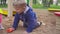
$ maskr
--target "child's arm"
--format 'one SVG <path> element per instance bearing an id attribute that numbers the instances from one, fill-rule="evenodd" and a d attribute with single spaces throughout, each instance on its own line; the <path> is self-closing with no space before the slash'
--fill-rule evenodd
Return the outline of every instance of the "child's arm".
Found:
<path id="1" fill-rule="evenodd" d="M 16 13 L 13 24 L 13 28 L 15 28 L 15 30 L 18 26 L 20 18 L 19 19 L 19 14 Z"/>
<path id="2" fill-rule="evenodd" d="M 12 28 L 8 28 L 7 31 L 9 33 L 14 32 L 12 31 L 16 30 L 17 26 L 18 28 L 19 18 L 19 14 L 16 13 L 13 24 Z"/>

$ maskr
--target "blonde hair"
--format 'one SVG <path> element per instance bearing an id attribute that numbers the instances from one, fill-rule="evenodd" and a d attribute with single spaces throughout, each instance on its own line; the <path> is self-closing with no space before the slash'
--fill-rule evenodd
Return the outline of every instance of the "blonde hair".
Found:
<path id="1" fill-rule="evenodd" d="M 13 6 L 14 5 L 26 4 L 26 1 L 24 0 L 14 0 L 13 2 Z"/>

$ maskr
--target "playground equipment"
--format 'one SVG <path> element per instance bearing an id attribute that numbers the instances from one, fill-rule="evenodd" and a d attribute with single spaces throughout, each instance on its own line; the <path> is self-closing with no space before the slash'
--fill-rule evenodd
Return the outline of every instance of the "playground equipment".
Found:
<path id="1" fill-rule="evenodd" d="M 60 16 L 60 12 L 55 12 L 53 13 L 57 16 Z"/>
<path id="2" fill-rule="evenodd" d="M 3 15 L 8 15 L 8 10 L 2 10 L 3 14 L 2 12 Z M 15 13 L 17 12 L 13 11 L 13 15 L 17 14 Z"/>
<path id="3" fill-rule="evenodd" d="M 1 8 L 0 7 L 0 12 L 2 15 L 3 12 Z"/>
<path id="4" fill-rule="evenodd" d="M 0 8 L 0 13 L 4 15 L 8 15 L 8 10 L 3 10 L 5 9 Z M 13 11 L 13 15 L 17 14 L 15 13 L 17 12 Z"/>
<path id="5" fill-rule="evenodd" d="M 53 12 L 60 12 L 60 9 L 48 8 L 48 11 Z"/>
<path id="6" fill-rule="evenodd" d="M 55 12 L 53 13 L 57 16 L 60 16 L 60 9 L 58 9 L 48 8 L 48 11 L 53 12 Z"/>

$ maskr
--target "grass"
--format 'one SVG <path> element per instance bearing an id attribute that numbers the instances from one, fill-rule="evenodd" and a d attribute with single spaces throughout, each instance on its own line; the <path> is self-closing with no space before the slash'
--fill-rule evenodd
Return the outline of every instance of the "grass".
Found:
<path id="1" fill-rule="evenodd" d="M 43 7 L 43 5 L 39 4 L 33 4 L 32 7 L 36 9 L 46 9 L 48 7 Z"/>
<path id="2" fill-rule="evenodd" d="M 47 9 L 47 7 L 43 7 L 43 5 L 41 4 L 33 4 L 32 7 L 36 9 Z M 50 8 L 56 9 L 60 9 L 60 6 L 52 5 L 50 5 Z"/>
<path id="3" fill-rule="evenodd" d="M 33 4 L 32 7 L 36 9 L 49 9 L 47 7 L 43 7 L 43 5 L 41 4 Z M 60 6 L 52 5 L 50 5 L 50 8 L 56 9 L 60 9 Z M 8 7 L 7 4 L 3 4 L 2 6 L 0 3 L 0 8 L 7 8 Z"/>
<path id="4" fill-rule="evenodd" d="M 60 6 L 52 5 L 49 7 L 55 9 L 60 9 Z"/>

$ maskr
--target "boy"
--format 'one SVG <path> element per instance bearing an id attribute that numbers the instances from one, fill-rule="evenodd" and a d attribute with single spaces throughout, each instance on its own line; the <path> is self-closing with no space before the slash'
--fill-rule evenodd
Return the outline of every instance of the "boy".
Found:
<path id="1" fill-rule="evenodd" d="M 38 24 L 37 20 L 36 15 L 31 8 L 32 7 L 30 7 L 26 4 L 25 0 L 16 0 L 13 4 L 14 7 L 16 11 L 16 13 L 14 21 L 12 28 L 7 29 L 11 32 L 13 32 L 15 29 L 16 31 L 16 29 L 18 26 L 19 20 L 23 21 L 23 27 L 27 28 L 25 32 L 24 33 L 24 34 L 28 34 L 32 32 L 35 28 L 39 27 L 42 23 L 40 21 Z"/>

